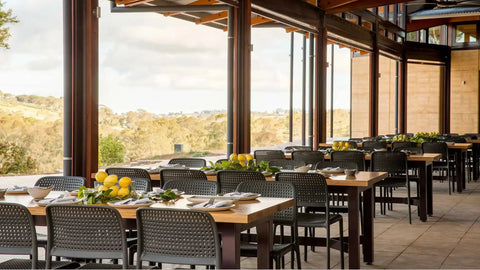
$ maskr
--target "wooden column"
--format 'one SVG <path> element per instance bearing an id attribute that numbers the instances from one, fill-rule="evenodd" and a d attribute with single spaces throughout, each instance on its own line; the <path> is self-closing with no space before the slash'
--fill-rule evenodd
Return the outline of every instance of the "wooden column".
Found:
<path id="1" fill-rule="evenodd" d="M 399 109 L 398 120 L 399 125 L 398 126 L 398 133 L 402 134 L 407 132 L 407 73 L 408 68 L 407 59 L 404 51 L 402 55 L 402 58 L 399 62 L 399 86 L 398 105 Z"/>
<path id="2" fill-rule="evenodd" d="M 369 104 L 369 134 L 372 138 L 378 135 L 378 104 L 379 66 L 379 51 L 378 47 L 377 34 L 378 26 L 374 24 L 373 29 L 373 40 L 372 53 L 370 53 L 370 75 Z"/>
<path id="3" fill-rule="evenodd" d="M 325 17 L 322 11 L 318 25 L 318 30 L 317 41 L 315 44 L 315 68 L 316 66 L 315 73 L 316 82 L 315 80 L 314 107 L 314 136 L 313 149 L 318 149 L 319 143 L 326 142 L 326 74 L 327 44 L 327 30 L 325 26 Z"/>
<path id="4" fill-rule="evenodd" d="M 64 55 L 65 59 L 64 70 L 64 117 L 65 121 L 64 160 L 64 175 L 82 176 L 90 180 L 91 173 L 98 171 L 98 21 L 97 14 L 98 0 L 64 0 Z"/>
<path id="5" fill-rule="evenodd" d="M 235 8 L 235 65 L 235 78 L 236 82 L 234 92 L 234 144 L 233 148 L 235 153 L 250 153 L 250 148 L 251 136 L 250 131 L 251 105 L 250 101 L 251 97 L 251 47 L 251 0 L 240 0 L 237 8 Z"/>

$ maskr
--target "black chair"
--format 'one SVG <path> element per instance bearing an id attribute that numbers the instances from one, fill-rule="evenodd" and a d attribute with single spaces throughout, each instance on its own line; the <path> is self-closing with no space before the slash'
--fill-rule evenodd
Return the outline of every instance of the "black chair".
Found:
<path id="1" fill-rule="evenodd" d="M 344 161 L 355 162 L 357 165 L 357 169 L 361 171 L 365 171 L 365 156 L 363 152 L 359 151 L 333 151 L 331 155 L 331 161 L 335 162 L 338 161 Z"/>
<path id="2" fill-rule="evenodd" d="M 178 180 L 174 181 L 167 181 L 163 187 L 164 190 L 171 189 L 177 189 L 181 191 L 185 192 L 185 194 L 196 195 L 205 195 L 214 196 L 218 194 L 218 186 L 217 182 L 213 181 L 203 180 L 196 181 L 186 180 Z"/>
<path id="3" fill-rule="evenodd" d="M 217 181 L 219 188 L 219 193 L 223 194 L 232 192 L 236 191 L 238 185 L 243 182 L 248 181 L 266 181 L 265 176 L 261 172 L 251 171 L 242 171 L 226 170 L 224 171 L 218 171 L 217 176 Z"/>
<path id="4" fill-rule="evenodd" d="M 0 269 L 45 269 L 47 262 L 38 260 L 38 253 L 37 238 L 34 220 L 28 209 L 24 206 L 19 204 L 13 203 L 0 202 L 0 254 L 19 255 L 30 255 L 30 259 L 20 259 L 16 258 L 0 262 Z M 51 263 L 49 269 L 74 269 L 80 266 L 78 263 L 61 261 Z"/>
<path id="5" fill-rule="evenodd" d="M 214 266 L 217 268 L 221 268 L 221 251 L 219 235 L 215 221 L 209 213 L 196 210 L 166 209 L 152 208 L 138 208 L 137 213 L 138 243 L 137 262 L 137 269 L 142 268 L 142 261 L 162 263 L 200 265 Z"/>
<path id="6" fill-rule="evenodd" d="M 436 153 L 441 154 L 440 160 L 433 162 L 433 170 L 437 172 L 439 176 L 434 176 L 434 179 L 439 179 L 443 181 L 445 178 L 448 182 L 449 193 L 450 195 L 453 188 L 454 190 L 454 182 L 451 178 L 450 168 L 451 166 L 449 158 L 449 153 L 447 144 L 444 142 L 426 142 L 422 143 L 423 153 Z M 452 163 L 452 167 L 453 165 L 456 163 Z M 446 171 L 446 177 L 445 173 Z"/>
<path id="7" fill-rule="evenodd" d="M 394 141 L 392 144 L 392 150 L 394 151 L 398 151 L 407 148 L 418 148 L 418 144 L 416 142 L 404 141 Z"/>
<path id="8" fill-rule="evenodd" d="M 330 269 L 330 247 L 333 241 L 338 242 L 330 237 L 330 225 L 339 222 L 339 228 L 340 238 L 338 244 L 340 245 L 341 263 L 341 268 L 344 268 L 343 235 L 343 219 L 341 215 L 330 213 L 328 187 L 325 179 L 321 174 L 303 173 L 295 173 L 284 172 L 276 174 L 276 181 L 292 183 L 295 187 L 296 195 L 296 202 L 298 207 L 313 207 L 326 209 L 324 213 L 298 213 L 297 218 L 298 226 L 305 228 L 305 237 L 307 237 L 309 229 L 320 228 L 326 228 L 326 239 L 327 257 L 326 268 Z M 307 245 L 305 245 L 304 255 L 307 260 Z M 313 232 L 309 233 L 313 236 Z"/>
<path id="9" fill-rule="evenodd" d="M 152 186 L 151 179 L 149 172 L 147 170 L 139 168 L 115 168 L 111 167 L 113 168 L 108 168 L 105 170 L 108 175 L 112 174 L 117 175 L 119 179 L 123 177 L 128 177 L 132 179 L 132 183 L 133 187 L 137 190 L 150 191 L 152 190 Z"/>
<path id="10" fill-rule="evenodd" d="M 206 161 L 205 159 L 195 158 L 174 158 L 169 161 L 168 164 L 179 164 L 189 168 L 202 168 L 206 166 Z"/>
<path id="11" fill-rule="evenodd" d="M 302 161 L 306 164 L 310 164 L 313 166 L 312 167 L 319 162 L 324 160 L 324 156 L 322 152 L 318 151 L 293 151 L 292 154 L 292 160 L 297 161 Z"/>
<path id="12" fill-rule="evenodd" d="M 276 167 L 282 169 L 289 170 L 293 170 L 298 167 L 305 166 L 306 164 L 305 162 L 300 160 L 284 159 L 274 159 L 269 161 L 268 162 L 270 167 Z"/>
<path id="13" fill-rule="evenodd" d="M 77 190 L 82 186 L 86 186 L 86 180 L 84 177 L 74 176 L 44 176 L 46 177 L 42 177 L 36 181 L 35 186 L 46 187 L 54 186 L 53 190 L 56 191 L 72 191 Z"/>
<path id="14" fill-rule="evenodd" d="M 365 141 L 362 143 L 362 147 L 364 150 L 368 150 L 372 151 L 376 149 L 386 149 L 387 147 L 387 143 L 384 141 Z"/>
<path id="15" fill-rule="evenodd" d="M 280 259 L 289 252 L 291 252 L 291 268 L 294 268 L 294 253 L 296 254 L 297 268 L 301 270 L 301 264 L 298 240 L 297 211 L 296 206 L 283 210 L 274 214 L 273 221 L 275 226 L 289 226 L 292 233 L 291 237 L 292 241 L 288 243 L 284 243 L 274 244 L 270 257 L 274 259 L 277 269 L 280 269 Z M 283 182 L 261 181 L 250 181 L 246 182 L 243 182 L 238 185 L 237 191 L 242 192 L 253 192 L 262 194 L 263 197 L 290 198 L 296 198 L 295 189 L 291 183 Z M 250 257 L 256 257 L 257 253 L 257 245 L 250 243 L 241 243 L 241 256 Z"/>
<path id="16" fill-rule="evenodd" d="M 408 205 L 408 210 L 409 222 L 411 225 L 411 207 L 412 201 L 410 180 L 408 170 L 407 155 L 402 152 L 384 152 L 380 151 L 372 153 L 371 160 L 371 171 L 377 171 L 388 172 L 388 177 L 382 181 L 378 182 L 375 186 L 380 188 L 380 197 L 375 196 L 375 201 L 382 203 L 382 213 L 385 214 L 385 203 L 402 203 Z M 402 187 L 407 187 L 407 198 L 399 198 L 387 197 L 387 191 L 394 192 L 391 190 Z M 418 196 L 418 187 L 417 189 L 417 198 Z"/>
<path id="17" fill-rule="evenodd" d="M 198 170 L 186 169 L 162 169 L 160 172 L 160 176 L 161 186 L 164 186 L 167 182 L 171 181 L 182 180 L 207 180 L 207 178 L 206 174 L 202 171 Z"/>
<path id="18" fill-rule="evenodd" d="M 254 157 L 257 163 L 259 163 L 262 161 L 267 161 L 279 159 L 285 159 L 285 155 L 283 151 L 281 150 L 258 150 L 254 151 Z"/>
<path id="19" fill-rule="evenodd" d="M 112 268 L 117 268 L 128 269 L 127 241 L 125 231 L 124 222 L 118 211 L 114 208 L 106 206 L 94 205 L 68 205 L 54 204 L 46 206 L 46 212 L 48 235 L 47 256 L 46 254 L 47 268 L 51 268 L 52 256 L 57 256 L 75 258 L 110 259 L 122 259 L 122 265 L 109 265 L 94 263 L 90 263 L 82 266 L 81 268 L 93 269 Z"/>

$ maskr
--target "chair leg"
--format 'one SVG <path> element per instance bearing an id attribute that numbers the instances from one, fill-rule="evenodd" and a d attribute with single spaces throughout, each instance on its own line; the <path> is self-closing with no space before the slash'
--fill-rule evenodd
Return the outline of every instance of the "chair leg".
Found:
<path id="1" fill-rule="evenodd" d="M 410 197 L 411 199 L 410 188 L 410 184 L 407 178 L 407 197 L 408 213 L 409 221 L 410 225 L 412 223 L 411 220 L 412 220 L 411 215 L 411 201 Z M 417 189 L 418 191 L 418 186 Z"/>
<path id="2" fill-rule="evenodd" d="M 339 222 L 340 238 L 340 247 L 341 265 L 341 269 L 345 269 L 344 255 L 343 240 L 343 220 L 342 218 Z"/>
<path id="3" fill-rule="evenodd" d="M 307 244 L 304 244 L 304 261 L 307 261 L 307 256 L 308 248 Z M 309 228 L 307 227 L 306 227 L 304 229 L 304 237 L 306 240 L 308 236 L 308 232 Z"/>
<path id="4" fill-rule="evenodd" d="M 326 236 L 326 243 L 327 261 L 326 265 L 327 265 L 326 269 L 330 269 L 330 226 L 327 221 Z"/>

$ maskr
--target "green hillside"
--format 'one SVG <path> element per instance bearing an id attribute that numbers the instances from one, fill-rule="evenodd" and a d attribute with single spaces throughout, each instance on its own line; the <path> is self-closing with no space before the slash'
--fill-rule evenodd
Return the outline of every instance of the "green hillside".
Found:
<path id="1" fill-rule="evenodd" d="M 100 163 L 105 166 L 114 163 L 156 159 L 169 157 L 173 152 L 175 144 L 183 144 L 184 153 L 207 153 L 211 152 L 224 153 L 226 148 L 226 113 L 222 111 L 214 111 L 191 114 L 172 114 L 161 116 L 142 110 L 120 114 L 105 106 L 99 106 L 99 133 Z M 25 149 L 27 155 L 31 157 L 36 163 L 36 169 L 29 173 L 50 173 L 61 170 L 63 157 L 63 102 L 62 98 L 25 95 L 16 96 L 11 94 L 0 92 L 0 142 L 13 143 Z M 283 110 L 272 113 L 253 112 L 251 121 L 252 147 L 265 147 L 281 144 L 288 141 L 288 127 L 289 123 L 288 112 Z M 335 124 L 334 136 L 348 136 L 349 112 L 342 110 L 334 110 Z M 294 112 L 294 140 L 299 140 L 301 135 L 301 112 Z"/>

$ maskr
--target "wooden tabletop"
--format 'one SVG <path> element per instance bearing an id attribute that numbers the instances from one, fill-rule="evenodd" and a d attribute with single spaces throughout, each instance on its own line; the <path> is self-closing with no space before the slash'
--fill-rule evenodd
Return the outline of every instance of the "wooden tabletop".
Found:
<path id="1" fill-rule="evenodd" d="M 426 161 L 430 162 L 438 160 L 441 158 L 441 154 L 433 153 L 424 153 L 422 154 L 412 154 L 408 155 L 407 160 L 410 161 Z M 371 160 L 371 156 L 370 154 L 366 154 L 365 156 L 365 160 Z M 330 158 L 330 155 L 326 155 L 323 157 L 327 160 L 331 159 Z"/>
<path id="2" fill-rule="evenodd" d="M 387 177 L 387 172 L 378 172 L 362 171 L 358 171 L 354 177 L 348 177 L 344 174 L 335 174 L 330 177 L 326 178 L 328 185 L 335 186 L 353 186 L 366 187 L 371 186 Z M 210 175 L 206 177 L 212 181 L 216 181 L 216 175 Z M 270 177 L 266 177 L 266 181 L 275 181 L 274 177 L 268 176 Z"/>
<path id="3" fill-rule="evenodd" d="M 480 143 L 480 139 L 471 139 L 466 141 L 468 142 L 466 143 L 479 144 Z"/>
<path id="4" fill-rule="evenodd" d="M 285 209 L 294 205 L 294 199 L 288 198 L 272 198 L 260 197 L 255 200 L 249 201 L 238 201 L 235 207 L 225 211 L 210 212 L 210 213 L 216 222 L 225 223 L 238 223 L 247 224 L 271 215 L 281 210 Z M 4 201 L 18 203 L 26 206 L 33 215 L 45 216 L 45 207 L 41 207 L 32 201 L 32 197 L 28 195 L 6 195 Z M 172 204 L 156 203 L 150 207 L 181 209 L 188 209 L 187 204 L 191 202 L 186 199 L 192 195 L 184 195 L 185 198 L 179 200 Z M 136 209 L 118 209 L 122 217 L 126 219 L 136 219 Z M 46 198 L 54 198 L 60 195 L 63 192 L 51 192 Z"/>
<path id="5" fill-rule="evenodd" d="M 448 148 L 451 149 L 464 149 L 464 150 L 472 147 L 472 143 L 455 143 L 452 145 L 448 145 Z"/>

